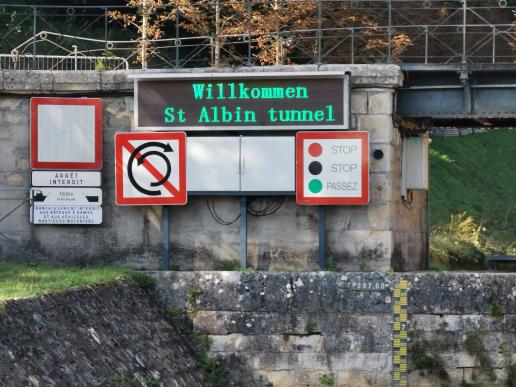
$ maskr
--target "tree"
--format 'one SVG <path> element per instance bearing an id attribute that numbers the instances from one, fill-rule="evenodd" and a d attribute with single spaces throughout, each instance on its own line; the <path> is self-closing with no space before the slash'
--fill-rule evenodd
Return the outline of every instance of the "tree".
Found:
<path id="1" fill-rule="evenodd" d="M 165 4 L 163 0 L 128 0 L 128 4 L 136 8 L 136 14 L 125 14 L 118 11 L 110 13 L 112 19 L 121 20 L 126 27 L 134 26 L 142 37 L 138 47 L 137 60 L 145 63 L 152 53 L 157 53 L 157 48 L 152 41 L 166 36 L 165 25 L 166 21 L 175 21 L 182 31 L 211 39 L 213 54 L 212 66 L 220 66 L 232 62 L 234 58 L 243 58 L 242 43 L 246 43 L 254 60 L 261 64 L 286 64 L 311 62 L 322 58 L 329 52 L 336 59 L 349 57 L 351 48 L 354 54 L 360 54 L 365 59 L 376 60 L 380 51 L 384 52 L 389 45 L 393 56 L 400 55 L 411 43 L 409 37 L 402 33 L 394 34 L 389 42 L 385 30 L 380 30 L 379 25 L 381 18 L 379 9 L 369 8 L 354 9 L 349 2 L 313 0 L 176 0 Z M 358 27 L 356 42 L 352 45 L 342 43 L 350 33 L 350 27 Z M 326 31 L 337 31 L 342 35 L 334 36 Z"/>
<path id="2" fill-rule="evenodd" d="M 164 25 L 166 21 L 175 19 L 176 15 L 176 8 L 166 8 L 163 0 L 128 0 L 127 4 L 135 9 L 137 13 L 122 13 L 120 10 L 108 12 L 108 16 L 113 20 L 118 20 L 122 22 L 125 28 L 134 27 L 141 38 L 138 44 L 138 49 L 136 53 L 136 63 L 142 63 L 142 68 L 147 68 L 147 63 L 153 52 L 156 49 L 153 40 L 159 39 L 164 36 Z"/>

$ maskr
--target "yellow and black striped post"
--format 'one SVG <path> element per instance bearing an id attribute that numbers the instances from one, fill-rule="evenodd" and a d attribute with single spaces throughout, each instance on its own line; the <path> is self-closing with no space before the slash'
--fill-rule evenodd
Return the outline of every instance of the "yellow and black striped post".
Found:
<path id="1" fill-rule="evenodd" d="M 392 386 L 408 386 L 408 372 L 407 365 L 408 361 L 407 346 L 408 339 L 407 332 L 407 316 L 408 294 L 408 280 L 401 279 L 399 282 L 394 285 L 393 292 L 393 328 L 393 358 L 392 381 Z"/>

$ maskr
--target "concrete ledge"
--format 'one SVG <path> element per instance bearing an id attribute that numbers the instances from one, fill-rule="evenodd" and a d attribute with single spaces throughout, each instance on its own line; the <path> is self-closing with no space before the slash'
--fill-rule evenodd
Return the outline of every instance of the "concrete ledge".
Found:
<path id="1" fill-rule="evenodd" d="M 516 273 L 445 273 L 423 272 L 413 273 L 347 272 L 222 272 L 148 272 L 158 279 L 158 293 L 162 302 L 168 305 L 185 305 L 188 301 L 190 289 L 195 288 L 200 292 L 195 306 L 199 311 L 280 313 L 291 312 L 300 314 L 313 313 L 331 313 L 386 314 L 391 313 L 390 291 L 358 291 L 353 289 L 353 283 L 373 281 L 383 281 L 391 286 L 402 278 L 410 281 L 408 313 L 427 315 L 489 315 L 491 304 L 496 303 L 502 307 L 505 315 L 504 322 L 504 331 L 512 331 L 516 326 L 516 297 Z"/>
<path id="2" fill-rule="evenodd" d="M 133 80 L 127 77 L 131 74 L 142 74 L 142 70 L 116 71 L 39 71 L 5 70 L 0 72 L 0 92 L 7 93 L 22 93 L 33 94 L 55 92 L 69 93 L 78 92 L 86 93 L 101 92 L 113 92 L 128 93 L 133 91 Z M 265 66 L 248 68 L 244 67 L 236 69 L 228 68 L 165 69 L 159 70 L 146 70 L 147 74 L 167 72 L 172 73 L 203 73 L 207 72 L 228 73 L 258 72 L 263 73 L 269 72 L 318 71 L 349 71 L 352 75 L 352 85 L 356 87 L 371 87 L 394 88 L 402 86 L 402 74 L 399 66 L 395 65 L 325 65 L 321 66 L 309 65 L 296 65 L 292 66 Z"/>

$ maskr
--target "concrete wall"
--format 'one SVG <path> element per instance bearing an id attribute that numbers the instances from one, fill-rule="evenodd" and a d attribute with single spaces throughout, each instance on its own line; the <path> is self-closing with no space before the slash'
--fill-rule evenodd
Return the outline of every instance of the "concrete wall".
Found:
<path id="1" fill-rule="evenodd" d="M 211 349 L 212 354 L 224 357 L 232 355 L 241 358 L 256 375 L 271 381 L 275 387 L 298 386 L 322 386 L 323 375 L 333 379 L 335 386 L 391 386 L 393 299 L 392 289 L 385 291 L 357 291 L 352 288 L 352 282 L 385 281 L 392 286 L 402 278 L 408 280 L 408 353 L 409 385 L 421 387 L 446 386 L 507 386 L 509 366 L 516 363 L 516 274 L 466 273 L 322 273 L 161 272 L 151 274 L 158 279 L 158 297 L 164 306 L 184 310 L 193 320 L 194 329 L 212 337 L 214 343 Z"/>
<path id="2" fill-rule="evenodd" d="M 132 86 L 125 72 L 41 72 L 5 71 L 0 73 L 0 216 L 4 215 L 27 197 L 30 183 L 29 160 L 29 98 L 34 95 L 101 96 L 104 104 L 103 125 L 104 145 L 103 160 L 104 223 L 100 226 L 35 226 L 34 236 L 35 260 L 63 263 L 93 263 L 116 262 L 149 269 L 158 268 L 161 254 L 161 207 L 118 207 L 114 205 L 114 173 L 113 136 L 114 132 L 134 130 Z M 351 97 L 352 127 L 370 131 L 371 153 L 378 149 L 383 150 L 385 157 L 379 161 L 371 157 L 370 194 L 371 198 L 369 206 L 331 206 L 327 209 L 328 257 L 344 270 L 371 270 L 386 271 L 392 267 L 399 270 L 419 269 L 424 267 L 426 252 L 426 192 L 417 193 L 411 206 L 404 206 L 400 197 L 401 137 L 393 121 L 395 90 L 403 81 L 399 67 L 391 65 L 330 65 L 318 69 L 351 71 L 353 88 Z M 293 198 L 288 198 L 283 207 L 271 217 L 248 217 L 249 265 L 260 270 L 317 270 L 318 213 L 316 207 L 297 206 Z M 207 210 L 205 197 L 190 197 L 187 206 L 172 208 L 171 240 L 172 264 L 179 269 L 219 269 L 224 262 L 239 263 L 239 223 L 224 227 L 214 221 Z M 0 257 L 25 258 L 31 239 L 28 204 L 25 204 L 0 223 L 0 231 L 6 238 L 0 239 Z M 216 197 L 215 202 L 218 212 L 226 219 L 234 218 L 239 213 L 239 199 L 234 197 Z M 317 70 L 312 66 L 256 67 L 253 71 Z M 176 71 L 205 71 L 209 69 L 173 70 Z"/>

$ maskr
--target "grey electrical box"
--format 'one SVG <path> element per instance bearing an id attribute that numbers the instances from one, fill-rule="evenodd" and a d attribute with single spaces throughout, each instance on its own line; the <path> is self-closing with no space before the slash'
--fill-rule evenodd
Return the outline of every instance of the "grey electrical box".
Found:
<path id="1" fill-rule="evenodd" d="M 428 149 L 429 139 L 427 135 L 404 138 L 402 146 L 402 165 L 401 188 L 401 194 L 403 197 L 407 197 L 407 191 L 411 189 L 428 189 L 428 178 L 429 166 Z"/>
<path id="2" fill-rule="evenodd" d="M 295 136 L 235 136 L 231 137 L 187 137 L 187 188 L 190 194 L 226 194 L 230 195 L 257 194 L 293 194 L 295 190 Z"/>

